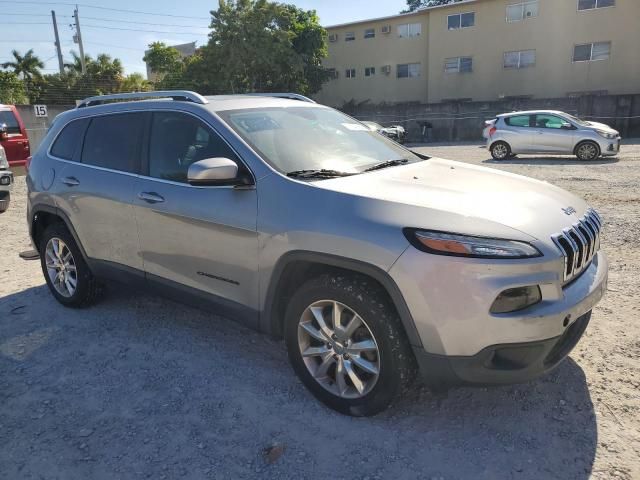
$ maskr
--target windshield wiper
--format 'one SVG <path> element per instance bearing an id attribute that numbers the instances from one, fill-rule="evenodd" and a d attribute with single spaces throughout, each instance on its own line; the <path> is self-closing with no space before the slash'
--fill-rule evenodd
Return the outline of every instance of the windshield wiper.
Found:
<path id="1" fill-rule="evenodd" d="M 344 172 L 335 170 L 325 169 L 309 169 L 307 170 L 299 170 L 288 172 L 286 175 L 290 177 L 301 178 L 328 178 L 343 177 L 357 174 L 356 173 Z"/>
<path id="2" fill-rule="evenodd" d="M 391 160 L 382 162 L 374 165 L 364 170 L 364 172 L 367 172 L 382 169 L 389 167 L 401 165 L 408 163 L 408 159 L 398 159 L 394 160 Z"/>

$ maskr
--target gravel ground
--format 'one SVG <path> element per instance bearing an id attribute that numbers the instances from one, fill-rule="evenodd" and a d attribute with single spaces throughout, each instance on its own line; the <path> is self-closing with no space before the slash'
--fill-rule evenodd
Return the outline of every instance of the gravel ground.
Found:
<path id="1" fill-rule="evenodd" d="M 1 254 L 0 261 L 0 479 L 195 478 L 410 478 L 441 479 L 640 478 L 640 328 L 638 320 L 640 277 L 640 142 L 629 142 L 618 158 L 582 164 L 568 157 L 516 159 L 495 164 L 477 144 L 422 147 L 425 153 L 506 170 L 547 180 L 587 198 L 605 217 L 603 246 L 611 260 L 609 294 L 596 308 L 587 334 L 568 360 L 550 375 L 525 385 L 486 389 L 456 389 L 439 398 L 418 387 L 392 409 L 373 418 L 357 419 L 342 416 L 323 407 L 307 393 L 288 365 L 284 345 L 215 315 L 121 288 L 112 289 L 102 304 L 87 310 L 66 310 L 47 292 L 38 262 L 19 260 L 17 253 L 29 247 L 25 218 L 25 178 L 18 178 L 11 209 L 0 217 Z"/>

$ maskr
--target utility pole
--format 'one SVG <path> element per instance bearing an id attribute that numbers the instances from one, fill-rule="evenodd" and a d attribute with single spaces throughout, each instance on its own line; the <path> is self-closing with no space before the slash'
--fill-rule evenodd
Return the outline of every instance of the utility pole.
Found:
<path id="1" fill-rule="evenodd" d="M 74 13 L 75 24 L 76 30 L 76 35 L 74 39 L 79 45 L 80 57 L 82 72 L 83 75 L 86 74 L 85 58 L 82 39 L 80 25 L 77 4 Z"/>
<path id="2" fill-rule="evenodd" d="M 54 31 L 55 39 L 55 43 L 59 64 L 59 68 L 60 74 L 64 74 L 64 66 L 59 37 L 56 18 L 55 12 L 53 9 L 51 12 Z"/>

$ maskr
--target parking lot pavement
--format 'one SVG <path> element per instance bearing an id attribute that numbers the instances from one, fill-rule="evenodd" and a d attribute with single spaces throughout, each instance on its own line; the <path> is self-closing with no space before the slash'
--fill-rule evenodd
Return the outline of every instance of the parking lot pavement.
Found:
<path id="1" fill-rule="evenodd" d="M 357 419 L 341 416 L 317 403 L 297 380 L 289 366 L 282 343 L 247 330 L 210 312 L 197 310 L 120 287 L 112 288 L 103 302 L 87 310 L 67 310 L 55 302 L 46 289 L 38 262 L 20 260 L 17 253 L 29 247 L 25 216 L 25 177 L 18 178 L 11 208 L 0 219 L 0 477 L 9 479 L 194 478 L 354 478 L 533 479 L 640 478 L 640 302 L 640 141 L 625 145 L 619 157 L 582 164 L 568 157 L 548 158 L 525 157 L 496 163 L 476 144 L 419 146 L 424 153 L 523 174 L 551 182 L 586 198 L 605 218 L 603 246 L 611 261 L 609 291 L 604 301 L 596 307 L 587 334 L 566 362 L 550 375 L 525 385 L 485 389 L 458 389 L 438 398 L 418 386 L 392 409 L 374 418 Z M 275 454 L 265 459 L 264 450 L 276 444 Z"/>

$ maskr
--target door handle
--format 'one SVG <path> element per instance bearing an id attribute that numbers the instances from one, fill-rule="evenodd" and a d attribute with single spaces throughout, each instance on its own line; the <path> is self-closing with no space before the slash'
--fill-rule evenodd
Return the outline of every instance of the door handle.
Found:
<path id="1" fill-rule="evenodd" d="M 77 178 L 70 176 L 72 177 L 65 177 L 61 182 L 68 186 L 77 186 L 81 183 L 80 182 Z"/>
<path id="2" fill-rule="evenodd" d="M 148 203 L 154 204 L 156 203 L 160 203 L 164 202 L 164 198 L 158 194 L 154 192 L 141 192 L 138 194 L 138 198 Z"/>

